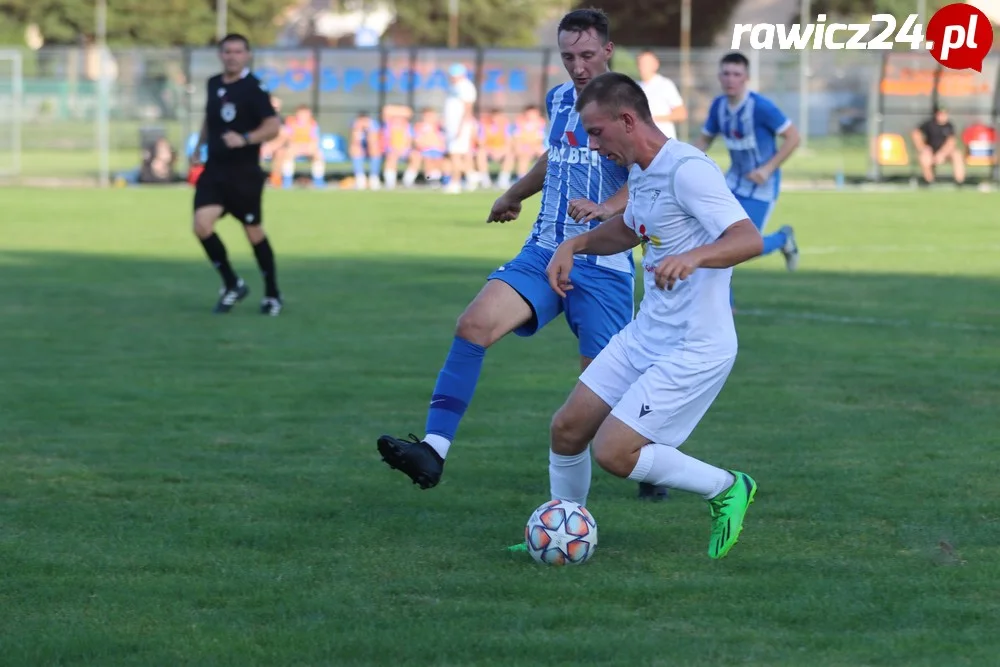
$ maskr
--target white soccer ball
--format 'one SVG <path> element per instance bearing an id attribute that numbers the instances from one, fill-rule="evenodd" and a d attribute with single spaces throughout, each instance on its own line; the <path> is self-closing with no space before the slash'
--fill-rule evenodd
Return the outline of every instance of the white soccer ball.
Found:
<path id="1" fill-rule="evenodd" d="M 543 564 L 556 565 L 583 564 L 591 558 L 597 546 L 597 524 L 590 512 L 584 507 L 576 502 L 565 500 L 551 500 L 538 507 L 531 516 L 525 527 L 525 540 L 528 551 L 535 561 Z"/>

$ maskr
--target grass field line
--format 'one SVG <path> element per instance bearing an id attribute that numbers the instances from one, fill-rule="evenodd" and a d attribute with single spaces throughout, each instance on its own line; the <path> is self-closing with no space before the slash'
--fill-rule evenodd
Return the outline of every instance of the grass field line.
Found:
<path id="1" fill-rule="evenodd" d="M 829 313 L 802 311 L 788 311 L 777 309 L 738 309 L 737 318 L 742 316 L 776 318 L 790 320 L 810 321 L 843 325 L 863 325 L 902 328 L 928 328 L 961 331 L 991 333 L 1000 332 L 1000 328 L 985 325 L 929 320 L 913 320 L 902 318 L 885 318 L 861 316 L 840 315 Z"/>

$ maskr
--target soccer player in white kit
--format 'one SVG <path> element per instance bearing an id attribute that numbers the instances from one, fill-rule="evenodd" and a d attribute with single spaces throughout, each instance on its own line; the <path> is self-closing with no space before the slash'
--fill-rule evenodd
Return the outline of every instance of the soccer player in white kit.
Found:
<path id="1" fill-rule="evenodd" d="M 572 289 L 573 257 L 578 254 L 613 254 L 643 244 L 644 295 L 636 318 L 617 334 L 581 375 L 578 384 L 553 419 L 551 450 L 566 455 L 582 451 L 592 439 L 592 453 L 601 467 L 619 477 L 699 494 L 709 503 L 713 526 L 707 555 L 722 559 L 737 541 L 746 512 L 756 492 L 756 482 L 745 473 L 712 466 L 679 451 L 723 387 L 737 356 L 737 339 L 729 298 L 732 267 L 762 254 L 762 237 L 726 184 L 725 177 L 715 163 L 692 145 L 668 138 L 654 124 L 645 95 L 639 85 L 626 75 L 610 72 L 594 78 L 579 95 L 576 104 L 592 150 L 629 168 L 629 202 L 623 215 L 612 217 L 592 230 L 561 243 L 546 269 L 552 289 L 560 296 Z M 552 495 L 585 504 L 591 479 L 551 478 Z"/>

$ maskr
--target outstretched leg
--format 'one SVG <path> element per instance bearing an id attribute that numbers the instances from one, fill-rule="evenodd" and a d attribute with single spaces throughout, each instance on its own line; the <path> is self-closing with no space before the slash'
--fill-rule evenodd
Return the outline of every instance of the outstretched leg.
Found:
<path id="1" fill-rule="evenodd" d="M 504 336 L 532 319 L 532 308 L 513 287 L 499 280 L 490 280 L 459 318 L 452 344 L 433 390 L 426 421 L 426 435 L 422 440 L 411 435 L 409 440 L 383 435 L 378 440 L 378 449 L 386 463 L 392 468 L 401 470 L 423 489 L 436 486 L 442 474 L 444 462 L 461 421 L 474 395 L 487 348 Z"/>
<path id="2" fill-rule="evenodd" d="M 685 454 L 678 449 L 687 439 L 722 389 L 736 358 L 727 360 L 699 363 L 656 360 L 623 396 L 595 436 L 593 446 L 595 459 L 602 468 L 619 477 L 699 494 L 708 502 L 712 521 L 712 531 L 708 551 L 710 558 L 723 558 L 736 542 L 742 529 L 744 517 L 756 491 L 756 483 L 747 474 L 713 466 Z"/>

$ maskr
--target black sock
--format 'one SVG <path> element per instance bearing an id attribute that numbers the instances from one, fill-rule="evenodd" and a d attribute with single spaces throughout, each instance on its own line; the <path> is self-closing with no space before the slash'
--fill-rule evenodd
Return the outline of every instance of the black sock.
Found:
<path id="1" fill-rule="evenodd" d="M 274 255 L 268 239 L 265 237 L 261 242 L 253 246 L 255 256 L 265 283 L 265 296 L 275 298 L 279 298 L 279 293 L 276 278 L 276 269 Z"/>
<path id="2" fill-rule="evenodd" d="M 200 240 L 210 261 L 219 272 L 224 284 L 227 289 L 232 289 L 236 287 L 238 283 L 238 279 L 229 262 L 226 249 L 220 238 L 214 232 L 208 237 Z"/>

